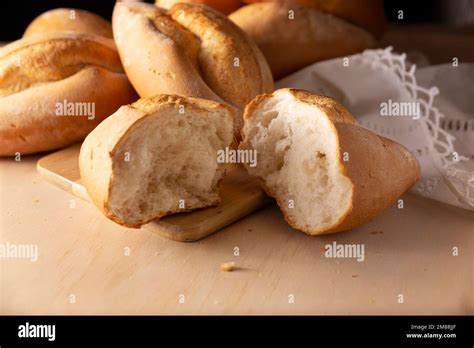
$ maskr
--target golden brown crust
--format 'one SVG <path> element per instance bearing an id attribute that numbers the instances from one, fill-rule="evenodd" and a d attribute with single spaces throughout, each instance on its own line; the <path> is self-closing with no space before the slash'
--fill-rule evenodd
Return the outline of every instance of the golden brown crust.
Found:
<path id="1" fill-rule="evenodd" d="M 204 80 L 222 99 L 242 109 L 256 94 L 273 91 L 273 81 L 270 71 L 262 57 L 255 53 L 259 51 L 255 45 L 240 28 L 231 22 L 223 15 L 207 7 L 183 3 L 178 3 L 171 8 L 169 12 L 171 17 L 201 40 L 201 45 L 199 59 L 199 67 Z"/>
<path id="2" fill-rule="evenodd" d="M 276 93 L 288 93 L 292 95 L 297 99 L 304 103 L 316 106 L 324 111 L 333 121 L 353 124 L 356 123 L 354 118 L 346 108 L 330 97 L 319 95 L 301 89 L 291 88 L 282 88 L 272 93 L 267 93 L 256 96 L 245 108 L 243 118 L 246 119 L 257 116 L 254 112 L 260 105 L 264 101 L 271 97 Z"/>
<path id="3" fill-rule="evenodd" d="M 281 4 L 270 2 L 249 4 L 231 14 L 229 18 L 242 28 L 258 45 L 268 62 L 275 79 L 280 78 L 317 61 L 343 56 L 350 55 L 375 46 L 376 42 L 373 36 L 368 32 L 348 22 L 328 14 L 322 13 L 312 8 L 287 3 Z"/>
<path id="4" fill-rule="evenodd" d="M 118 55 L 111 40 L 92 35 L 72 33 L 53 33 L 22 39 L 0 49 L 0 156 L 8 156 L 16 153 L 27 154 L 60 148 L 81 140 L 101 121 L 115 111 L 123 104 L 129 103 L 137 98 L 136 94 L 123 73 Z M 68 112 L 60 113 L 59 104 L 87 107 L 96 114 L 72 115 Z"/>
<path id="5" fill-rule="evenodd" d="M 112 23 L 119 53 L 128 77 L 140 96 L 147 97 L 162 93 L 171 94 L 178 94 L 192 96 L 219 101 L 224 101 L 210 89 L 203 80 L 198 69 L 198 63 L 193 61 L 197 56 L 197 48 L 190 49 L 198 39 L 193 36 L 186 35 L 187 31 L 180 25 L 171 20 L 163 11 L 151 5 L 138 3 L 116 3 L 114 10 Z M 189 47 L 182 49 L 181 44 Z M 180 40 L 175 41 L 178 36 Z"/>
<path id="6" fill-rule="evenodd" d="M 351 205 L 333 226 L 319 230 L 308 230 L 286 213 L 286 207 L 288 203 L 284 198 L 279 196 L 267 186 L 264 179 L 259 177 L 263 189 L 270 196 L 275 198 L 282 211 L 286 221 L 293 227 L 311 235 L 327 234 L 352 229 L 371 220 L 392 204 L 417 181 L 420 172 L 418 161 L 405 147 L 389 139 L 382 137 L 359 126 L 351 114 L 340 104 L 328 97 L 316 95 L 306 91 L 291 89 L 280 89 L 271 94 L 258 95 L 245 109 L 244 116 L 245 124 L 250 118 L 258 117 L 257 110 L 261 104 L 277 93 L 288 93 L 294 96 L 300 102 L 315 106 L 324 112 L 332 124 L 332 131 L 337 140 L 339 150 L 338 155 L 338 164 L 340 173 L 347 177 L 352 185 L 352 194 Z M 238 148 L 245 149 L 249 146 L 244 132 L 242 132 L 243 140 Z M 390 163 L 390 170 L 386 168 Z M 348 155 L 348 161 L 344 160 Z"/>
<path id="7" fill-rule="evenodd" d="M 141 96 L 146 97 L 161 93 L 191 96 L 227 103 L 241 109 L 257 94 L 273 90 L 273 80 L 268 64 L 256 45 L 251 41 L 243 31 L 221 14 L 206 6 L 183 3 L 176 4 L 168 12 L 151 5 L 117 3 L 114 10 L 113 25 L 116 41 L 127 75 Z M 235 122 L 235 128 L 240 129 L 242 120 L 240 115 Z"/>
<path id="8" fill-rule="evenodd" d="M 169 9 L 175 4 L 179 2 L 199 4 L 207 5 L 224 14 L 227 15 L 231 13 L 236 10 L 243 5 L 243 2 L 239 0 L 156 0 L 154 5 L 164 8 Z"/>
<path id="9" fill-rule="evenodd" d="M 287 89 L 281 89 L 279 90 L 287 91 L 300 101 L 308 104 L 316 106 L 324 111 L 333 122 L 337 122 L 354 124 L 357 122 L 354 118 L 346 108 L 330 97 L 319 95 L 300 89 L 289 88 Z"/>
<path id="10" fill-rule="evenodd" d="M 0 97 L 20 92 L 28 88 L 49 82 L 61 80 L 73 75 L 88 66 L 101 67 L 112 72 L 122 73 L 123 71 L 119 57 L 111 40 L 92 35 L 67 33 L 63 34 L 54 33 L 18 40 L 0 49 Z"/>
<path id="11" fill-rule="evenodd" d="M 284 2 L 298 4 L 310 7 L 329 14 L 339 17 L 348 21 L 349 22 L 367 30 L 373 34 L 376 38 L 380 38 L 384 31 L 386 26 L 386 22 L 384 13 L 383 0 L 243 0 L 247 3 L 264 2 L 264 1 L 282 3 Z"/>
<path id="12" fill-rule="evenodd" d="M 173 95 L 157 95 L 149 98 L 143 98 L 130 105 L 123 106 L 109 118 L 105 120 L 88 135 L 82 145 L 79 157 L 79 164 L 82 181 L 91 199 L 104 215 L 115 222 L 127 227 L 136 228 L 155 219 L 168 215 L 174 212 L 160 212 L 149 220 L 134 224 L 126 221 L 115 215 L 109 206 L 109 201 L 114 183 L 114 174 L 117 170 L 117 156 L 123 143 L 134 128 L 151 117 L 169 117 L 158 112 L 165 109 L 184 107 L 187 112 L 202 111 L 225 110 L 229 113 L 233 113 L 234 109 L 224 104 L 202 99 Z M 181 209 L 180 212 L 195 210 L 192 207 L 188 209 Z M 218 199 L 209 206 L 219 202 Z"/>
<path id="13" fill-rule="evenodd" d="M 201 109 L 205 109 L 209 111 L 226 109 L 228 113 L 232 114 L 236 112 L 235 109 L 226 104 L 216 102 L 209 100 L 191 97 L 185 98 L 182 96 L 162 94 L 140 99 L 129 105 L 132 108 L 140 110 L 148 114 L 156 112 L 165 106 L 173 106 L 177 108 L 182 107 L 186 110 Z"/>
<path id="14" fill-rule="evenodd" d="M 416 183 L 419 176 L 419 164 L 413 155 L 403 146 L 391 140 L 373 133 L 366 129 L 356 125 L 341 123 L 335 123 L 340 147 L 340 157 L 344 159 L 344 152 L 350 157 L 347 162 L 341 161 L 346 170 L 346 176 L 351 180 L 353 188 L 352 208 L 343 219 L 328 230 L 322 231 L 313 231 L 309 234 L 331 233 L 348 230 L 366 223 L 394 204 L 400 196 Z"/>
<path id="15" fill-rule="evenodd" d="M 28 37 L 34 35 L 55 32 L 66 32 L 70 31 L 75 32 L 91 34 L 102 36 L 108 38 L 113 38 L 111 25 L 108 21 L 97 15 L 88 11 L 70 8 L 58 8 L 43 13 L 32 21 L 25 31 L 22 37 Z"/>
<path id="16" fill-rule="evenodd" d="M 104 215 L 115 221 L 114 216 L 110 214 L 107 204 L 111 189 L 111 178 L 113 171 L 113 165 L 111 153 L 119 139 L 124 136 L 131 126 L 139 120 L 147 116 L 146 112 L 127 106 L 123 106 L 110 117 L 97 126 L 86 138 L 81 147 L 79 158 L 79 164 L 81 179 L 92 201 Z"/>

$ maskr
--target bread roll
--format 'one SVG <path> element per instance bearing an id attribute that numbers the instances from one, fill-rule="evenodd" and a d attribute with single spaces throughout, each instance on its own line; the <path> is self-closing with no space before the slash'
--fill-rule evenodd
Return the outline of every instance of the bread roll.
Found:
<path id="1" fill-rule="evenodd" d="M 99 35 L 109 38 L 113 38 L 112 31 L 110 22 L 95 14 L 88 11 L 69 8 L 59 8 L 45 12 L 33 20 L 27 28 L 23 36 L 24 37 L 28 37 L 32 35 L 54 32 L 62 32 L 69 31 Z"/>
<path id="2" fill-rule="evenodd" d="M 298 5 L 282 4 L 271 2 L 257 3 L 245 6 L 230 15 L 229 18 L 242 28 L 257 44 L 267 59 L 275 79 L 280 78 L 315 62 L 356 53 L 375 46 L 376 42 L 373 36 L 364 30 L 334 16 L 322 13 L 314 9 Z"/>
<path id="3" fill-rule="evenodd" d="M 121 63 L 112 40 L 93 35 L 74 33 L 50 33 L 22 39 L 0 48 L 0 156 L 8 156 L 16 153 L 27 154 L 56 149 L 81 140 L 102 120 L 117 110 L 121 105 L 129 103 L 138 98 L 122 70 Z"/>
<path id="4" fill-rule="evenodd" d="M 386 23 L 384 12 L 383 0 L 243 0 L 247 3 L 251 3 L 267 1 L 271 2 L 284 3 L 284 2 L 312 7 L 318 10 L 344 19 L 351 23 L 361 27 L 373 34 L 376 38 L 380 38 L 385 29 Z"/>
<path id="5" fill-rule="evenodd" d="M 154 5 L 167 9 L 171 8 L 175 4 L 179 2 L 193 3 L 198 4 L 203 4 L 209 6 L 222 13 L 226 15 L 231 13 L 236 10 L 243 5 L 242 1 L 238 0 L 156 0 Z"/>
<path id="6" fill-rule="evenodd" d="M 198 97 L 226 103 L 241 109 L 255 96 L 263 92 L 273 90 L 273 82 L 270 70 L 261 52 L 245 33 L 223 15 L 208 7 L 194 4 L 180 3 L 173 6 L 168 12 L 152 5 L 137 3 L 116 3 L 113 15 L 113 29 L 118 49 L 128 77 L 140 96 L 145 97 L 163 93 Z M 235 124 L 236 129 L 240 129 L 242 121 L 240 117 L 236 117 Z"/>
<path id="7" fill-rule="evenodd" d="M 169 95 L 159 95 L 153 97 L 141 99 L 133 104 L 122 107 L 87 136 L 81 148 L 79 160 L 81 178 L 94 204 L 110 219 L 122 225 L 137 228 L 154 219 L 170 214 L 214 205 L 219 202 L 218 184 L 224 174 L 224 164 L 217 163 L 217 151 L 231 145 L 233 137 L 233 110 L 226 105 L 202 99 Z"/>
<path id="8" fill-rule="evenodd" d="M 259 96 L 248 105 L 244 115 L 245 123 L 242 133 L 243 140 L 239 146 L 239 150 L 256 150 L 258 157 L 257 166 L 245 165 L 250 175 L 256 176 L 262 181 L 265 191 L 271 196 L 275 197 L 288 223 L 295 228 L 311 235 L 337 232 L 351 229 L 369 221 L 391 205 L 407 190 L 415 183 L 419 175 L 419 166 L 417 161 L 409 151 L 399 144 L 371 132 L 359 126 L 347 110 L 330 98 L 295 89 L 281 89 L 273 93 Z"/>

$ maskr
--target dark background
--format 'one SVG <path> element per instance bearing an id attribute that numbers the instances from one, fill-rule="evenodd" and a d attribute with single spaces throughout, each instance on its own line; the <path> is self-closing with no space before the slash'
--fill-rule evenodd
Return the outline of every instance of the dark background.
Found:
<path id="1" fill-rule="evenodd" d="M 20 38 L 28 24 L 38 15 L 50 9 L 61 7 L 69 7 L 88 10 L 96 13 L 110 20 L 113 7 L 115 0 L 34 0 L 27 1 L 22 0 L 0 0 L 0 41 L 12 41 Z M 453 21 L 453 16 L 449 9 L 455 7 L 462 7 L 462 10 L 457 9 L 454 11 L 465 17 L 466 13 L 466 3 L 469 9 L 474 12 L 474 1 L 470 0 L 385 0 L 385 10 L 387 18 L 392 21 L 402 24 L 418 23 L 423 22 L 442 22 Z M 404 20 L 400 22 L 397 18 L 397 13 L 401 8 L 404 12 Z M 459 6 L 462 2 L 464 6 Z M 152 0 L 146 2 L 154 2 Z M 471 18 L 474 13 L 471 13 Z"/>

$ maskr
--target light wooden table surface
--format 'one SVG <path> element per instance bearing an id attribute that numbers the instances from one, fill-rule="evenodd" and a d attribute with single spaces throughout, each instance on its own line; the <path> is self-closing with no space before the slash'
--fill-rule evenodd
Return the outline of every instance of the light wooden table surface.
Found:
<path id="1" fill-rule="evenodd" d="M 473 314 L 474 213 L 410 195 L 404 195 L 405 209 L 393 207 L 369 224 L 347 233 L 317 237 L 307 236 L 289 227 L 276 207 L 270 207 L 254 214 L 199 242 L 183 243 L 167 240 L 145 231 L 122 228 L 102 216 L 93 205 L 75 198 L 41 179 L 34 168 L 38 157 L 26 157 L 20 163 L 10 159 L 0 159 L 0 243 L 38 244 L 39 257 L 36 263 L 25 259 L 0 258 L 0 313 L 5 314 L 228 314 L 377 314 L 421 313 L 426 314 Z M 365 261 L 359 263 L 354 259 L 329 259 L 324 256 L 325 245 L 334 241 L 341 243 L 360 243 L 365 245 Z M 220 263 L 233 260 L 240 269 L 227 273 L 219 271 Z M 459 256 L 452 256 L 452 247 L 459 247 Z M 239 247 L 240 255 L 234 256 L 234 247 Z M 70 208 L 71 199 L 75 199 L 75 208 Z M 398 303 L 400 293 L 404 302 Z"/>

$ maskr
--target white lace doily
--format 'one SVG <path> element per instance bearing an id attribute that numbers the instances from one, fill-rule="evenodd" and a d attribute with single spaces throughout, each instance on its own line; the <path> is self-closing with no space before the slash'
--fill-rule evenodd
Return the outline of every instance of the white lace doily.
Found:
<path id="1" fill-rule="evenodd" d="M 468 209 L 474 210 L 474 120 L 473 112 L 474 96 L 469 96 L 474 78 L 474 74 L 466 74 L 465 70 L 474 71 L 474 65 L 446 65 L 423 68 L 416 72 L 416 66 L 406 61 L 406 55 L 393 53 L 391 47 L 381 50 L 368 50 L 360 54 L 316 63 L 277 82 L 277 88 L 288 87 L 299 88 L 333 97 L 349 109 L 362 126 L 404 145 L 416 156 L 420 163 L 421 176 L 412 191 L 423 196 Z M 389 101 L 398 103 L 403 102 L 417 103 L 419 107 L 419 118 L 407 117 L 381 117 L 381 105 Z M 458 93 L 439 93 L 452 89 L 463 90 L 465 95 L 460 103 Z M 456 74 L 465 78 L 456 86 Z M 437 83 L 437 87 L 425 88 L 431 83 Z M 442 112 L 449 112 L 450 117 L 446 118 Z M 450 81 L 450 86 L 444 86 L 444 81 Z M 418 75 L 424 84 L 417 83 Z M 452 77 L 447 80 L 446 74 Z"/>

